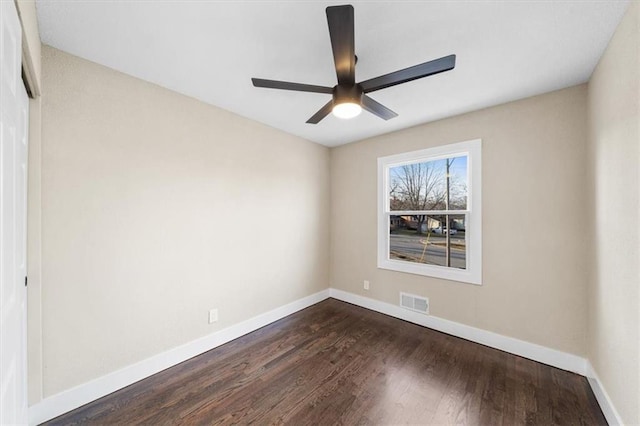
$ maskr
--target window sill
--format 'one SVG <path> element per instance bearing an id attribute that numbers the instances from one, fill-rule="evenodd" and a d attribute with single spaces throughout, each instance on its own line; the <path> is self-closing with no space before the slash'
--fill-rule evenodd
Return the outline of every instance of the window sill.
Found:
<path id="1" fill-rule="evenodd" d="M 419 275 L 477 285 L 482 285 L 482 278 L 479 274 L 475 274 L 468 270 L 456 269 L 434 265 L 420 264 L 397 260 L 384 259 L 380 259 L 377 265 L 379 269 L 383 269 L 412 274 Z"/>

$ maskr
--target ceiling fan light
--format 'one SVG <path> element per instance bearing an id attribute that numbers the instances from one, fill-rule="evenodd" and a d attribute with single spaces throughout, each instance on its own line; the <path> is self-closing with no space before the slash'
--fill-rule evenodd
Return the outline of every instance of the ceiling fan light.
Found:
<path id="1" fill-rule="evenodd" d="M 333 115 L 339 118 L 344 119 L 348 119 L 353 118 L 357 116 L 362 112 L 362 108 L 359 104 L 352 102 L 346 102 L 340 103 L 335 105 L 332 110 Z"/>

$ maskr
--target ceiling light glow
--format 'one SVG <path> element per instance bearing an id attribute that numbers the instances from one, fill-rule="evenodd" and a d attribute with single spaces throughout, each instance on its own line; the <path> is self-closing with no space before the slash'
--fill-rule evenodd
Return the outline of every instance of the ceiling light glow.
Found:
<path id="1" fill-rule="evenodd" d="M 360 105 L 356 103 L 350 102 L 343 102 L 345 103 L 340 103 L 334 106 L 332 110 L 333 115 L 339 118 L 344 119 L 348 119 L 353 118 L 357 116 L 361 113 L 362 109 Z"/>

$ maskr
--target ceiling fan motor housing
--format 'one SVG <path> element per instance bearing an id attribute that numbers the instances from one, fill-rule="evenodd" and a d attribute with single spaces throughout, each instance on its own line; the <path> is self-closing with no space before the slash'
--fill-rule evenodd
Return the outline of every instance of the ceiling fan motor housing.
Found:
<path id="1" fill-rule="evenodd" d="M 355 84 L 351 86 L 340 85 L 336 85 L 333 89 L 333 99 L 334 105 L 345 103 L 353 103 L 358 105 L 362 105 L 362 101 L 363 89 L 359 84 Z"/>

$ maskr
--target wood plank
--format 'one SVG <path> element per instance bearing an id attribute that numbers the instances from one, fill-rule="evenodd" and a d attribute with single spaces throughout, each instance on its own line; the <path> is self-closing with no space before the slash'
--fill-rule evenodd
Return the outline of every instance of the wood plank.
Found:
<path id="1" fill-rule="evenodd" d="M 322 302 L 50 421 L 50 425 L 75 424 L 264 424 L 466 424 L 470 425 L 557 424 L 601 425 L 606 423 L 586 379 L 581 376 L 425 328 L 333 299 Z"/>

